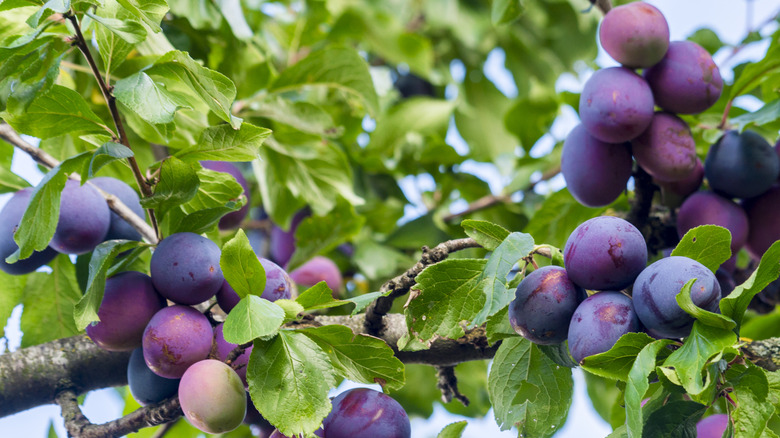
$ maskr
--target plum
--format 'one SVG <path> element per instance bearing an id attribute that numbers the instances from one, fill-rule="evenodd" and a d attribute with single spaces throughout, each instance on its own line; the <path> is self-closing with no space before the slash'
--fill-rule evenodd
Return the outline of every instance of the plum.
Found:
<path id="1" fill-rule="evenodd" d="M 432 83 L 412 73 L 400 74 L 396 80 L 394 85 L 401 95 L 402 98 L 408 98 L 416 96 L 423 96 L 436 97 L 435 89 Z"/>
<path id="2" fill-rule="evenodd" d="M 679 181 L 689 177 L 696 167 L 698 158 L 696 154 L 696 146 L 690 130 L 686 122 L 674 115 L 658 111 L 653 117 L 650 126 L 640 135 L 631 141 L 633 155 L 640 166 L 658 181 Z"/>
<path id="3" fill-rule="evenodd" d="M 641 326 L 630 297 L 615 291 L 605 291 L 594 294 L 583 301 L 577 308 L 572 317 L 568 332 L 568 342 L 571 355 L 578 363 L 588 356 L 608 351 L 622 335 L 631 332 L 637 332 L 641 330 Z"/>
<path id="4" fill-rule="evenodd" d="M 192 307 L 180 305 L 173 305 L 157 312 L 149 322 L 144 332 L 142 343 L 145 361 L 151 370 L 161 377 L 172 378 L 181 378 L 189 366 L 207 357 L 210 353 L 213 339 L 213 332 L 208 318 Z"/>
<path id="5" fill-rule="evenodd" d="M 747 250 L 756 258 L 760 258 L 775 241 L 780 240 L 780 222 L 776 219 L 780 213 L 780 185 L 776 185 L 760 196 L 756 198 L 745 201 L 743 205 L 747 215 L 749 224 L 748 229 L 748 238 L 746 244 Z"/>
<path id="6" fill-rule="evenodd" d="M 265 258 L 259 258 L 266 274 L 266 286 L 262 293 L 261 298 L 271 301 L 275 301 L 278 299 L 291 299 L 294 287 L 292 280 L 285 270 L 275 263 Z M 217 301 L 221 309 L 227 313 L 235 307 L 241 299 L 233 288 L 225 280 L 217 295 Z"/>
<path id="7" fill-rule="evenodd" d="M 650 88 L 643 78 L 631 70 L 623 67 L 612 67 L 596 71 L 586 83 L 582 92 L 579 103 L 579 114 L 583 125 L 590 135 L 601 141 L 611 143 L 619 143 L 631 140 L 639 135 L 650 125 L 654 111 L 653 95 Z"/>
<path id="8" fill-rule="evenodd" d="M 328 416 L 323 420 L 323 436 L 330 438 L 352 438 L 361 437 L 384 438 L 409 438 L 411 434 L 410 422 L 406 412 L 398 402 L 384 393 L 370 389 L 362 388 L 357 388 L 343 392 L 332 400 L 332 409 Z"/>
<path id="9" fill-rule="evenodd" d="M 590 207 L 606 206 L 616 200 L 624 190 L 631 175 L 632 165 L 631 153 L 627 144 L 618 144 L 606 143 L 596 139 L 590 135 L 584 127 L 580 124 L 571 131 L 564 142 L 561 160 L 561 171 L 569 190 L 574 198 L 583 205 Z"/>
<path id="10" fill-rule="evenodd" d="M 741 206 L 715 193 L 707 191 L 700 191 L 688 197 L 681 206 L 677 217 L 677 226 L 678 234 L 681 238 L 687 231 L 701 225 L 719 225 L 731 231 L 731 251 L 735 254 L 746 242 L 749 231 L 748 217 Z"/>
<path id="11" fill-rule="evenodd" d="M 644 71 L 644 76 L 651 88 L 656 105 L 672 113 L 693 114 L 703 112 L 714 104 L 720 96 L 724 85 L 717 66 L 708 52 L 696 43 L 688 41 L 671 42 L 664 57 L 660 62 Z"/>
<path id="12" fill-rule="evenodd" d="M 141 218 L 145 218 L 145 213 L 143 208 L 140 204 L 140 198 L 134 189 L 122 181 L 115 178 L 107 177 L 98 177 L 90 180 L 90 182 L 102 190 L 115 196 L 132 211 Z M 110 223 L 108 232 L 105 238 L 107 240 L 122 239 L 140 241 L 142 235 L 127 222 L 112 211 L 110 211 Z"/>
<path id="13" fill-rule="evenodd" d="M 626 67 L 639 68 L 651 67 L 663 58 L 670 44 L 670 34 L 668 24 L 662 13 L 656 7 L 644 2 L 636 2 L 614 7 L 603 17 L 599 31 L 599 39 L 606 52 L 614 59 Z"/>
<path id="14" fill-rule="evenodd" d="M 60 252 L 70 254 L 82 254 L 92 251 L 99 244 L 104 241 L 109 229 L 111 219 L 110 210 L 105 200 L 95 188 L 89 185 L 80 185 L 79 181 L 68 180 L 61 194 L 59 218 L 56 229 L 49 246 Z"/>
<path id="15" fill-rule="evenodd" d="M 515 331 L 527 339 L 538 344 L 556 344 L 565 341 L 572 316 L 577 307 L 586 297 L 585 291 L 573 283 L 568 277 L 564 268 L 553 266 L 545 266 L 536 270 L 524 278 L 516 289 L 515 298 L 509 305 L 509 321 Z"/>
<path id="16" fill-rule="evenodd" d="M 207 300 L 214 296 L 222 286 L 224 279 L 220 265 L 220 249 L 214 242 L 202 236 L 188 232 L 183 232 L 170 235 L 159 243 L 151 258 L 150 267 L 151 276 L 155 287 L 162 296 L 179 304 L 194 305 Z"/>
<path id="17" fill-rule="evenodd" d="M 682 338 L 689 334 L 695 320 L 677 304 L 676 296 L 689 280 L 696 279 L 691 288 L 691 299 L 696 306 L 711 312 L 717 312 L 721 294 L 721 290 L 716 276 L 702 264 L 687 257 L 673 256 L 656 261 L 650 265 L 636 278 L 633 289 L 634 308 L 643 325 L 664 337 L 673 338 Z"/>
<path id="18" fill-rule="evenodd" d="M 296 284 L 309 287 L 321 281 L 325 281 L 330 289 L 336 294 L 341 289 L 342 283 L 342 275 L 337 265 L 329 258 L 322 256 L 316 256 L 290 273 L 290 277 Z"/>
<path id="19" fill-rule="evenodd" d="M 127 375 L 129 389 L 134 399 L 142 406 L 159 402 L 169 398 L 177 393 L 180 379 L 170 379 L 158 376 L 146 364 L 143 354 L 143 349 L 140 347 L 133 350 L 128 364 Z"/>
<path id="20" fill-rule="evenodd" d="M 734 130 L 725 132 L 716 143 L 710 148 L 704 164 L 705 174 L 713 190 L 724 194 L 729 197 L 748 198 L 758 196 L 767 191 L 777 180 L 780 169 L 780 161 L 771 146 L 764 138 L 752 131 L 745 131 L 740 134 Z"/>
<path id="21" fill-rule="evenodd" d="M 600 216 L 589 220 L 579 225 L 569 237 L 564 248 L 564 263 L 569 279 L 580 287 L 592 290 L 619 290 L 629 286 L 644 268 L 647 261 L 647 248 L 644 238 L 637 228 L 625 220 L 616 217 Z"/>
<path id="22" fill-rule="evenodd" d="M 179 398 L 184 415 L 191 424 L 203 432 L 212 433 L 221 433 L 228 432 L 240 426 L 246 414 L 247 404 L 246 392 L 240 378 L 232 368 L 224 363 L 213 359 L 206 359 L 198 362 L 189 367 L 181 378 L 178 391 Z"/>
<path id="23" fill-rule="evenodd" d="M 254 405 L 248 392 L 246 393 L 247 403 L 247 410 L 243 422 L 248 425 L 253 429 L 253 434 L 262 438 L 270 438 L 270 437 L 275 429 L 259 412 Z"/>
<path id="24" fill-rule="evenodd" d="M 702 161 L 697 156 L 694 170 L 690 172 L 688 176 L 678 181 L 664 182 L 666 181 L 655 181 L 662 191 L 663 201 L 665 205 L 672 207 L 677 207 L 690 195 L 698 190 L 702 184 L 704 176 L 704 169 Z"/>
<path id="25" fill-rule="evenodd" d="M 721 292 L 721 298 L 728 296 L 732 292 L 736 286 L 736 282 L 733 276 L 726 269 L 720 268 L 716 270 L 715 275 L 719 285 Z"/>
<path id="26" fill-rule="evenodd" d="M 270 243 L 270 252 L 272 260 L 281 266 L 285 266 L 290 259 L 295 249 L 295 231 L 302 220 L 310 214 L 308 210 L 305 209 L 298 212 L 293 216 L 289 230 L 286 231 L 274 224 L 271 230 L 269 239 Z"/>
<path id="27" fill-rule="evenodd" d="M 216 358 L 222 361 L 226 361 L 229 355 L 238 345 L 225 341 L 223 333 L 223 323 L 219 323 L 214 329 L 214 335 L 216 350 Z M 245 387 L 247 387 L 246 372 L 247 374 L 247 366 L 253 346 L 249 346 L 244 352 L 233 361 L 232 366 L 241 379 Z"/>
<path id="28" fill-rule="evenodd" d="M 12 264 L 7 263 L 5 259 L 18 250 L 18 246 L 14 239 L 14 235 L 19 224 L 32 196 L 33 188 L 25 188 L 15 193 L 8 201 L 0 212 L 0 270 L 8 274 L 15 275 L 21 275 L 29 273 L 48 263 L 56 257 L 58 253 L 53 248 L 49 247 L 40 252 L 36 251 L 29 257 L 18 261 Z"/>
<path id="29" fill-rule="evenodd" d="M 728 414 L 714 414 L 699 421 L 696 426 L 697 438 L 721 438 L 726 429 L 728 428 L 729 418 Z"/>
<path id="30" fill-rule="evenodd" d="M 99 322 L 86 326 L 87 335 L 101 348 L 112 351 L 128 351 L 141 346 L 143 334 L 147 324 L 157 312 L 166 306 L 166 302 L 154 288 L 150 277 L 140 272 L 128 271 L 117 274 L 106 281 L 104 296 L 98 311 Z"/>
<path id="31" fill-rule="evenodd" d="M 250 204 L 250 194 L 251 190 L 248 182 L 238 167 L 234 164 L 229 162 L 215 161 L 201 161 L 200 164 L 207 169 L 232 175 L 235 179 L 242 187 L 247 200 L 245 204 L 238 210 L 225 215 L 220 219 L 218 227 L 223 230 L 237 228 L 247 215 Z"/>

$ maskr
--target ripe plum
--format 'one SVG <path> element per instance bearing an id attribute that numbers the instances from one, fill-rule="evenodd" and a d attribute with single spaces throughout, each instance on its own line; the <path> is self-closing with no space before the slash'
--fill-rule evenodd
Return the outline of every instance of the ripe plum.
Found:
<path id="1" fill-rule="evenodd" d="M 58 253 L 53 248 L 49 247 L 40 252 L 36 251 L 29 257 L 18 261 L 12 264 L 8 263 L 4 260 L 18 249 L 18 245 L 14 240 L 14 235 L 19 224 L 26 209 L 29 204 L 33 189 L 31 188 L 25 188 L 15 193 L 8 201 L 0 212 L 0 270 L 8 274 L 15 275 L 20 275 L 29 273 L 48 263 L 56 257 Z"/>
<path id="2" fill-rule="evenodd" d="M 748 218 L 743 208 L 734 202 L 715 193 L 707 191 L 700 191 L 688 197 L 681 206 L 677 217 L 677 226 L 678 234 L 681 238 L 687 231 L 698 226 L 707 224 L 721 226 L 731 231 L 731 249 L 734 254 L 745 244 L 749 233 Z"/>
<path id="3" fill-rule="evenodd" d="M 223 284 L 224 279 L 220 265 L 220 257 L 221 253 L 217 245 L 209 239 L 190 232 L 184 232 L 171 235 L 161 241 L 152 255 L 150 266 L 151 276 L 155 287 L 162 296 L 177 303 L 191 305 L 200 303 L 209 299 L 214 296 Z"/>
<path id="4" fill-rule="evenodd" d="M 111 219 L 110 210 L 105 200 L 95 188 L 89 185 L 82 185 L 77 181 L 68 179 L 61 194 L 59 218 L 56 229 L 49 246 L 62 253 L 73 254 L 83 254 L 91 251 L 99 244 L 104 241 L 109 229 Z"/>
<path id="5" fill-rule="evenodd" d="M 710 149 L 704 164 L 705 174 L 713 190 L 724 194 L 729 197 L 748 198 L 758 196 L 767 191 L 777 180 L 780 169 L 780 161 L 770 145 L 764 138 L 752 131 L 745 131 L 741 134 L 736 131 L 727 131 Z"/>
<path id="6" fill-rule="evenodd" d="M 626 67 L 643 68 L 649 67 L 659 62 L 664 56 L 670 44 L 670 34 L 668 24 L 662 13 L 656 7 L 644 2 L 636 2 L 614 7 L 604 17 L 599 28 L 599 39 L 606 52 L 614 59 Z"/>
<path id="7" fill-rule="evenodd" d="M 157 312 L 149 322 L 144 332 L 142 342 L 145 361 L 150 368 L 159 376 L 169 378 L 180 378 L 190 365 L 206 358 L 210 354 L 213 338 L 213 331 L 208 319 L 202 314 L 192 307 L 180 305 L 173 305 Z"/>
<path id="8" fill-rule="evenodd" d="M 578 363 L 588 356 L 608 351 L 617 341 L 621 336 L 629 332 L 637 332 L 642 329 L 633 306 L 631 298 L 619 292 L 611 291 L 605 291 L 594 294 L 583 301 L 572 316 L 568 334 L 569 349 L 572 356 Z"/>
<path id="9" fill-rule="evenodd" d="M 323 421 L 323 435 L 329 438 L 352 438 L 361 437 L 384 438 L 409 438 L 411 434 L 411 428 L 409 419 L 403 407 L 396 401 L 384 393 L 364 388 L 357 388 L 343 392 L 332 400 L 333 409 Z"/>

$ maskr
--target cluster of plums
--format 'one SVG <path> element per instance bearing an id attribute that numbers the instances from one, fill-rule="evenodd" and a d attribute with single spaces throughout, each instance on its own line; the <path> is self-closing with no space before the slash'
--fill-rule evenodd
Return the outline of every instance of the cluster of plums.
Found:
<path id="1" fill-rule="evenodd" d="M 587 356 L 608 351 L 621 336 L 629 332 L 645 332 L 658 338 L 682 338 L 689 334 L 695 320 L 677 305 L 675 297 L 689 280 L 696 279 L 691 289 L 691 299 L 698 307 L 715 312 L 721 297 L 721 289 L 714 274 L 698 262 L 686 257 L 666 257 L 647 266 L 647 249 L 643 236 L 633 225 L 620 218 L 603 216 L 591 219 L 578 226 L 567 240 L 564 250 L 564 268 L 555 266 L 542 267 L 532 272 L 520 282 L 509 308 L 509 321 L 516 332 L 536 344 L 556 344 L 567 340 L 572 357 L 579 363 Z M 594 291 L 589 297 L 586 291 Z"/>
<path id="2" fill-rule="evenodd" d="M 662 185 L 698 187 L 698 183 L 690 182 L 701 169 L 701 163 L 696 154 L 695 143 L 687 123 L 675 114 L 697 114 L 712 106 L 719 98 L 723 85 L 718 69 L 707 51 L 695 43 L 686 41 L 670 42 L 668 23 L 659 10 L 643 1 L 615 7 L 604 17 L 599 30 L 599 38 L 605 51 L 623 66 L 597 70 L 586 83 L 580 97 L 579 108 L 581 124 L 574 128 L 564 142 L 561 163 L 562 174 L 572 195 L 583 205 L 594 207 L 608 205 L 622 193 L 632 173 L 632 154 L 638 165 Z M 642 75 L 637 74 L 635 69 L 643 69 Z"/>

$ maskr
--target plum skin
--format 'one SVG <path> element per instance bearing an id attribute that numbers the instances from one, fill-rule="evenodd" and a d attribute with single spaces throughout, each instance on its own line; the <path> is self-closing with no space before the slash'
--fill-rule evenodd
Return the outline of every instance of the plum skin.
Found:
<path id="1" fill-rule="evenodd" d="M 127 184 L 120 180 L 110 177 L 98 177 L 90 180 L 90 182 L 102 190 L 115 196 L 132 211 L 141 218 L 145 218 L 145 212 L 143 208 L 140 204 L 140 199 L 136 191 Z M 121 239 L 139 241 L 141 240 L 141 234 L 136 230 L 127 222 L 114 212 L 110 211 L 110 224 L 105 240 Z"/>
<path id="2" fill-rule="evenodd" d="M 194 305 L 207 300 L 214 296 L 221 287 L 224 279 L 220 265 L 220 257 L 221 253 L 219 247 L 209 239 L 193 233 L 184 232 L 170 235 L 159 243 L 151 258 L 150 267 L 151 276 L 155 287 L 162 296 L 179 304 Z"/>
<path id="3" fill-rule="evenodd" d="M 565 341 L 568 334 L 569 326 L 572 316 L 580 302 L 586 298 L 585 291 L 573 283 L 568 277 L 564 268 L 553 266 L 545 266 L 534 271 L 523 279 L 516 289 L 515 298 L 509 305 L 509 321 L 515 331 L 527 339 L 537 344 L 556 344 Z"/>
<path id="4" fill-rule="evenodd" d="M 645 267 L 647 260 L 647 247 L 643 236 L 633 225 L 623 219 L 607 216 L 601 216 L 589 220 L 579 225 L 569 237 L 564 248 L 564 263 L 569 279 L 580 287 L 591 290 L 619 290 L 629 286 Z"/>
<path id="5" fill-rule="evenodd" d="M 697 279 L 691 288 L 691 299 L 697 307 L 716 313 L 721 296 L 721 290 L 716 276 L 708 269 L 700 263 L 687 257 L 673 256 L 656 261 L 650 265 L 637 277 L 633 289 L 634 306 L 642 324 L 661 336 L 669 338 L 682 338 L 689 334 L 695 320 L 676 303 L 676 296 L 687 282 L 692 279 Z"/>
<path id="6" fill-rule="evenodd" d="M 15 275 L 21 275 L 29 273 L 48 263 L 56 257 L 59 253 L 49 246 L 41 252 L 36 251 L 28 258 L 19 260 L 11 265 L 4 260 L 17 250 L 18 246 L 14 239 L 14 235 L 32 196 L 33 188 L 25 188 L 16 192 L 3 207 L 0 211 L 0 270 L 8 274 Z"/>
<path id="7" fill-rule="evenodd" d="M 214 327 L 214 338 L 216 349 L 216 357 L 221 361 L 226 361 L 229 355 L 239 345 L 228 342 L 224 339 L 223 328 L 224 323 L 220 323 Z M 232 363 L 236 372 L 241 379 L 245 387 L 248 387 L 246 376 L 249 359 L 253 346 L 249 346 L 244 352 L 235 359 Z"/>
<path id="8" fill-rule="evenodd" d="M 603 291 L 590 296 L 579 305 L 572 318 L 568 334 L 569 350 L 575 360 L 580 364 L 585 357 L 608 351 L 622 335 L 631 332 L 637 332 L 641 330 L 641 326 L 630 297 L 615 291 Z"/>
<path id="9" fill-rule="evenodd" d="M 294 287 L 292 280 L 285 270 L 275 263 L 270 260 L 260 257 L 259 259 L 266 273 L 266 286 L 262 293 L 261 298 L 271 301 L 275 301 L 278 299 L 291 299 Z M 228 313 L 237 305 L 240 300 L 239 296 L 226 280 L 225 280 L 217 295 L 217 301 L 220 307 L 224 312 Z"/>
<path id="10" fill-rule="evenodd" d="M 145 361 L 151 370 L 161 377 L 172 378 L 181 378 L 189 366 L 207 357 L 211 350 L 213 338 L 213 330 L 207 318 L 191 306 L 173 305 L 157 312 L 148 323 L 143 335 L 142 343 Z"/>
<path id="11" fill-rule="evenodd" d="M 780 161 L 771 146 L 764 138 L 752 131 L 745 131 L 741 134 L 736 131 L 726 131 L 710 149 L 705 161 L 705 175 L 714 191 L 723 193 L 729 197 L 748 198 L 758 196 L 767 191 L 776 181 L 780 172 Z"/>
<path id="12" fill-rule="evenodd" d="M 655 7 L 643 2 L 638 2 L 619 6 L 612 9 L 604 16 L 599 31 L 599 39 L 606 52 L 614 59 L 625 66 L 637 68 L 642 67 L 649 67 L 659 62 L 664 56 L 670 44 L 670 34 L 668 24 L 662 13 Z"/>
<path id="13" fill-rule="evenodd" d="M 221 433 L 228 432 L 240 426 L 246 416 L 247 402 L 246 393 L 240 378 L 232 368 L 224 363 L 213 359 L 206 359 L 198 362 L 189 367 L 182 377 L 179 386 L 178 393 L 184 415 L 191 424 L 203 432 L 212 433 Z"/>
<path id="14" fill-rule="evenodd" d="M 748 231 L 748 238 L 746 244 L 746 248 L 754 257 L 759 258 L 764 254 L 775 241 L 780 240 L 780 223 L 777 219 L 780 209 L 780 186 L 775 185 L 762 195 L 752 199 L 748 200 L 743 203 L 749 222 Z"/>
<path id="15" fill-rule="evenodd" d="M 641 167 L 657 180 L 670 182 L 682 180 L 689 176 L 695 169 L 697 164 L 696 145 L 687 123 L 678 117 L 668 113 L 658 112 L 653 116 L 650 126 L 640 135 L 631 141 L 633 155 Z"/>
<path id="16" fill-rule="evenodd" d="M 159 402 L 169 398 L 177 393 L 180 379 L 170 379 L 158 376 L 146 364 L 143 355 L 143 349 L 140 347 L 133 350 L 128 364 L 127 375 L 129 389 L 134 399 L 143 406 L 150 404 Z"/>
<path id="17" fill-rule="evenodd" d="M 696 424 L 697 436 L 699 438 L 720 438 L 728 427 L 729 417 L 727 414 L 714 414 L 701 420 Z"/>
<path id="18" fill-rule="evenodd" d="M 655 181 L 662 190 L 663 203 L 672 208 L 680 206 L 687 197 L 698 190 L 702 184 L 704 176 L 704 169 L 702 161 L 697 157 L 696 160 L 696 165 L 689 175 L 682 180 L 669 182 L 661 181 Z"/>
<path id="19" fill-rule="evenodd" d="M 337 265 L 329 258 L 322 256 L 316 256 L 289 273 L 291 279 L 297 284 L 304 286 L 310 287 L 324 280 L 330 289 L 335 293 L 341 289 L 342 283 L 342 275 Z"/>
<path id="20" fill-rule="evenodd" d="M 59 218 L 56 229 L 51 241 L 50 246 L 59 252 L 69 254 L 83 254 L 94 250 L 97 245 L 104 241 L 109 229 L 111 216 L 109 208 L 105 200 L 95 188 L 89 185 L 80 185 L 79 181 L 67 180 L 61 195 Z"/>
<path id="21" fill-rule="evenodd" d="M 218 225 L 219 229 L 224 230 L 232 229 L 238 227 L 247 215 L 249 210 L 250 200 L 250 191 L 249 183 L 235 164 L 229 162 L 215 161 L 201 161 L 200 163 L 204 168 L 218 172 L 230 174 L 243 188 L 247 201 L 239 210 L 228 213 L 221 218 Z"/>
<path id="22" fill-rule="evenodd" d="M 409 438 L 411 434 L 411 428 L 409 419 L 404 409 L 396 400 L 381 392 L 364 388 L 357 388 L 343 392 L 332 400 L 332 410 L 323 421 L 323 435 L 329 438 L 351 438 L 363 436 L 375 438 Z"/>
<path id="23" fill-rule="evenodd" d="M 270 254 L 273 261 L 281 266 L 285 266 L 287 264 L 295 250 L 295 232 L 302 220 L 310 214 L 308 210 L 304 209 L 296 213 L 293 217 L 291 222 L 290 229 L 286 231 L 274 224 L 271 230 L 269 238 L 270 242 Z"/>
<path id="24" fill-rule="evenodd" d="M 728 229 L 732 235 L 731 246 L 732 255 L 736 253 L 746 243 L 749 232 L 749 226 L 747 214 L 741 206 L 715 193 L 704 191 L 700 191 L 689 196 L 683 203 L 679 210 L 677 218 L 677 226 L 678 234 L 681 238 L 689 230 L 701 225 L 717 225 Z"/>
<path id="25" fill-rule="evenodd" d="M 111 351 L 129 351 L 141 346 L 143 334 L 147 324 L 156 313 L 166 306 L 165 300 L 160 296 L 154 288 L 151 279 L 143 273 L 132 271 L 126 271 L 107 279 L 103 298 L 98 311 L 99 322 L 90 325 L 86 327 L 87 334 L 100 348 Z"/>

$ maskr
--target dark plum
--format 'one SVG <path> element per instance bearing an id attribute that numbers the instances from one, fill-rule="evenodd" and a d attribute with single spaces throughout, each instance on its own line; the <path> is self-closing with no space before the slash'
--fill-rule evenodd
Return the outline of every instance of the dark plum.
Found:
<path id="1" fill-rule="evenodd" d="M 767 191 L 777 180 L 780 169 L 780 161 L 770 145 L 764 138 L 752 131 L 745 131 L 740 134 L 736 131 L 728 131 L 710 148 L 704 164 L 706 176 L 713 190 L 724 194 L 729 197 L 748 198 L 758 196 Z"/>
<path id="2" fill-rule="evenodd" d="M 643 78 L 631 70 L 623 67 L 613 67 L 596 71 L 586 83 L 582 92 L 579 103 L 579 114 L 583 125 L 592 136 L 601 141 L 611 143 L 619 143 L 631 140 L 639 135 L 649 126 L 653 116 L 654 105 L 652 91 Z"/>
<path id="3" fill-rule="evenodd" d="M 728 428 L 729 418 L 728 414 L 714 414 L 699 421 L 696 426 L 697 438 L 721 438 L 726 429 Z"/>
<path id="4" fill-rule="evenodd" d="M 329 258 L 322 256 L 316 256 L 290 273 L 290 278 L 298 285 L 309 287 L 321 281 L 325 281 L 330 289 L 337 294 L 342 285 L 342 275 L 337 265 Z"/>
<path id="5" fill-rule="evenodd" d="M 128 365 L 127 373 L 128 385 L 133 398 L 142 406 L 159 402 L 169 398 L 177 393 L 180 379 L 170 379 L 158 376 L 146 364 L 143 355 L 143 349 L 139 347 L 132 352 Z"/>
<path id="6" fill-rule="evenodd" d="M 775 241 L 780 240 L 780 221 L 777 219 L 780 214 L 780 186 L 776 185 L 760 196 L 743 203 L 749 222 L 749 232 L 746 247 L 751 254 L 756 258 L 760 258 Z"/>
<path id="7" fill-rule="evenodd" d="M 178 393 L 184 415 L 191 424 L 203 432 L 212 433 L 221 433 L 228 432 L 240 426 L 246 414 L 247 404 L 246 392 L 240 378 L 232 368 L 224 363 L 213 359 L 198 361 L 188 368 L 182 377 L 179 386 Z"/>
<path id="8" fill-rule="evenodd" d="M 586 298 L 585 291 L 573 283 L 568 277 L 564 268 L 553 266 L 546 266 L 536 270 L 524 278 L 516 289 L 515 298 L 509 305 L 509 321 L 515 331 L 527 339 L 538 344 L 556 344 L 565 341 L 568 334 L 569 326 L 572 316 L 580 302 Z"/>
<path id="9" fill-rule="evenodd" d="M 732 292 L 736 286 L 735 280 L 731 273 L 729 273 L 726 269 L 720 268 L 714 273 L 718 282 L 721 292 L 721 298 L 728 296 Z"/>
<path id="10" fill-rule="evenodd" d="M 681 338 L 689 335 L 694 319 L 677 304 L 676 296 L 688 281 L 695 278 L 696 282 L 691 286 L 691 299 L 697 307 L 716 313 L 721 296 L 721 290 L 716 276 L 708 269 L 700 263 L 687 257 L 672 256 L 657 261 L 650 265 L 637 277 L 632 291 L 636 312 L 643 325 L 664 337 L 673 338 Z"/>
<path id="11" fill-rule="evenodd" d="M 271 230 L 269 239 L 270 241 L 270 252 L 272 260 L 281 266 L 285 266 L 290 259 L 295 249 L 295 231 L 302 220 L 309 215 L 309 211 L 305 209 L 298 212 L 293 216 L 289 230 L 286 231 L 274 224 Z"/>
<path id="12" fill-rule="evenodd" d="M 132 211 L 141 218 L 145 218 L 145 212 L 143 208 L 140 204 L 140 198 L 134 189 L 122 181 L 115 178 L 107 177 L 98 177 L 90 180 L 90 182 L 102 190 L 115 196 Z M 122 239 L 140 241 L 141 237 L 140 233 L 136 230 L 127 222 L 116 214 L 112 210 L 110 213 L 111 218 L 108 232 L 105 238 L 107 240 Z"/>
<path id="13" fill-rule="evenodd" d="M 151 277 L 155 287 L 161 295 L 170 300 L 180 304 L 194 305 L 207 300 L 214 296 L 222 286 L 224 279 L 220 265 L 220 250 L 216 244 L 210 240 L 194 233 L 185 232 L 171 235 L 161 241 L 152 255 L 150 266 Z"/>
<path id="14" fill-rule="evenodd" d="M 689 177 L 696 167 L 697 163 L 696 146 L 690 130 L 686 122 L 674 115 L 658 111 L 653 117 L 651 124 L 641 135 L 631 141 L 633 155 L 638 163 L 645 171 L 656 179 L 662 181 L 679 181 Z"/>
<path id="15" fill-rule="evenodd" d="M 599 31 L 599 39 L 606 52 L 615 60 L 627 67 L 640 68 L 650 67 L 660 61 L 664 56 L 670 44 L 670 34 L 668 24 L 662 13 L 652 5 L 642 2 L 637 2 L 614 7 L 602 19 Z"/>
<path id="16" fill-rule="evenodd" d="M 35 252 L 28 258 L 19 260 L 11 265 L 4 260 L 18 249 L 18 245 L 14 240 L 14 234 L 30 201 L 33 190 L 32 188 L 25 188 L 15 193 L 8 201 L 0 212 L 0 270 L 8 274 L 15 275 L 21 275 L 29 273 L 48 263 L 56 257 L 58 253 L 53 248 L 49 247 L 39 252 Z"/>
<path id="17" fill-rule="evenodd" d="M 151 370 L 161 377 L 172 378 L 181 378 L 189 366 L 206 358 L 210 354 L 213 338 L 213 331 L 208 318 L 192 307 L 180 305 L 173 305 L 157 312 L 149 322 L 144 332 L 142 342 L 145 361 Z"/>
<path id="18" fill-rule="evenodd" d="M 79 181 L 68 180 L 61 194 L 59 218 L 55 232 L 49 245 L 59 252 L 70 254 L 83 254 L 91 251 L 99 244 L 104 241 L 110 226 L 111 219 L 110 210 L 105 200 L 95 188 L 89 185 L 80 185 Z"/>
<path id="19" fill-rule="evenodd" d="M 579 225 L 569 237 L 564 248 L 564 262 L 569 279 L 579 286 L 591 290 L 619 290 L 629 286 L 644 268 L 647 261 L 647 246 L 641 233 L 630 223 L 620 218 L 605 216 L 601 216 L 589 220 Z"/>
<path id="20" fill-rule="evenodd" d="M 352 438 L 361 437 L 384 438 L 409 438 L 411 434 L 410 422 L 406 412 L 398 402 L 384 393 L 364 388 L 357 388 L 343 392 L 332 400 L 332 410 L 323 422 L 323 435 L 329 438 Z"/>
<path id="21" fill-rule="evenodd" d="M 611 291 L 603 291 L 590 296 L 581 303 L 573 315 L 569 328 L 568 335 L 569 350 L 573 357 L 578 363 L 588 356 L 608 351 L 622 335 L 631 332 L 637 332 L 641 330 L 641 326 L 634 309 L 631 298 L 619 292 Z"/>
<path id="22" fill-rule="evenodd" d="M 676 41 L 671 43 L 662 61 L 644 71 L 644 76 L 652 90 L 656 105 L 672 113 L 693 114 L 703 112 L 714 104 L 720 96 L 724 85 L 717 66 L 708 52 L 696 43 L 688 41 Z"/>
<path id="23" fill-rule="evenodd" d="M 254 405 L 248 392 L 246 393 L 247 403 L 247 410 L 243 422 L 251 427 L 254 435 L 260 438 L 270 438 L 275 429 L 259 412 Z"/>
<path id="24" fill-rule="evenodd" d="M 292 280 L 285 270 L 275 263 L 265 258 L 259 258 L 266 274 L 266 286 L 262 293 L 261 298 L 271 301 L 275 301 L 278 299 L 291 299 L 293 294 L 294 285 Z M 240 300 L 239 296 L 231 286 L 225 280 L 217 295 L 217 301 L 221 309 L 225 312 L 230 312 Z"/>
<path id="25" fill-rule="evenodd" d="M 229 162 L 215 161 L 201 161 L 200 164 L 207 169 L 232 175 L 235 179 L 242 187 L 245 195 L 247 199 L 245 204 L 239 210 L 226 214 L 220 219 L 218 227 L 224 230 L 238 227 L 247 215 L 250 204 L 250 194 L 251 190 L 248 182 L 238 167 L 234 164 Z"/>
<path id="26" fill-rule="evenodd" d="M 429 81 L 414 74 L 411 73 L 399 75 L 394 84 L 395 87 L 399 92 L 403 98 L 408 98 L 416 96 L 423 96 L 436 97 L 434 86 Z"/>
<path id="27" fill-rule="evenodd" d="M 702 161 L 697 156 L 695 168 L 690 174 L 681 180 L 672 182 L 656 181 L 662 191 L 663 201 L 665 205 L 672 207 L 677 207 L 690 195 L 698 190 L 702 184 L 704 176 L 704 169 Z"/>
<path id="28" fill-rule="evenodd" d="M 700 191 L 688 197 L 681 206 L 677 217 L 677 226 L 678 234 L 681 238 L 687 231 L 701 225 L 717 225 L 728 229 L 732 235 L 731 246 L 732 253 L 736 253 L 746 242 L 749 231 L 748 218 L 743 208 L 734 202 L 715 193 L 707 191 Z"/>
<path id="29" fill-rule="evenodd" d="M 104 295 L 98 311 L 99 322 L 86 326 L 87 335 L 101 348 L 112 351 L 128 351 L 141 346 L 143 334 L 147 324 L 157 312 L 166 306 L 166 302 L 157 292 L 154 288 L 151 279 L 146 275 L 139 272 L 130 271 L 120 273 L 110 278 L 106 282 Z"/>
<path id="30" fill-rule="evenodd" d="M 229 355 L 238 345 L 225 341 L 223 333 L 223 323 L 219 323 L 214 329 L 214 337 L 216 348 L 216 355 L 218 360 L 226 361 Z M 253 346 L 249 346 L 244 352 L 233 361 L 234 369 L 241 379 L 245 387 L 247 386 L 246 376 L 247 370 L 247 366 Z"/>
<path id="31" fill-rule="evenodd" d="M 590 207 L 598 207 L 608 205 L 617 199 L 624 190 L 631 175 L 632 165 L 631 153 L 627 144 L 618 144 L 606 143 L 596 139 L 590 135 L 584 127 L 580 124 L 571 131 L 564 142 L 561 160 L 561 169 L 568 188 L 574 198 L 583 205 Z"/>

